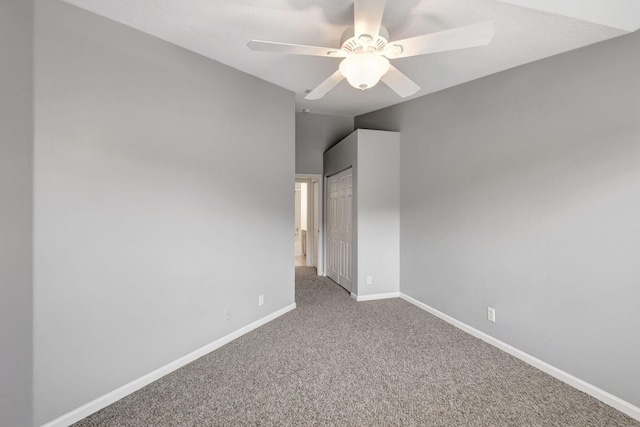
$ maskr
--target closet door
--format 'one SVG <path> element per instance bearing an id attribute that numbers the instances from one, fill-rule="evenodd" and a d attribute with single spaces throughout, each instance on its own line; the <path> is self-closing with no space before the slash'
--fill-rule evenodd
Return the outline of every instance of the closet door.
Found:
<path id="1" fill-rule="evenodd" d="M 326 270 L 327 276 L 339 284 L 338 268 L 339 248 L 339 236 L 337 223 L 338 213 L 338 182 L 339 184 L 338 174 L 327 178 L 327 201 L 326 205 L 327 213 L 327 243 L 326 252 L 327 256 L 326 263 Z"/>
<path id="2" fill-rule="evenodd" d="M 339 185 L 339 217 L 338 221 L 339 227 L 339 245 L 340 251 L 339 260 L 339 284 L 349 291 L 352 291 L 352 251 L 352 244 L 353 186 L 352 169 L 348 169 L 340 174 Z"/>
<path id="3" fill-rule="evenodd" d="M 327 275 L 333 280 L 343 286 L 346 290 L 351 291 L 352 287 L 352 275 L 353 265 L 352 246 L 353 184 L 352 169 L 348 169 L 327 179 L 327 266 Z"/>

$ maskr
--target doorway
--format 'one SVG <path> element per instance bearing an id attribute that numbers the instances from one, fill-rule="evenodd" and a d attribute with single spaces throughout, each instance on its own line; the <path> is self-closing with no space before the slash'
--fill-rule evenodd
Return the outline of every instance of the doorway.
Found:
<path id="1" fill-rule="evenodd" d="M 294 262 L 295 266 L 307 266 L 307 252 L 308 212 L 308 183 L 296 181 L 295 184 L 295 220 L 294 243 Z"/>
<path id="2" fill-rule="evenodd" d="M 294 241 L 294 266 L 301 266 L 316 267 L 318 275 L 324 275 L 323 260 L 323 237 L 322 204 L 322 175 L 296 175 L 295 184 L 295 208 Z"/>

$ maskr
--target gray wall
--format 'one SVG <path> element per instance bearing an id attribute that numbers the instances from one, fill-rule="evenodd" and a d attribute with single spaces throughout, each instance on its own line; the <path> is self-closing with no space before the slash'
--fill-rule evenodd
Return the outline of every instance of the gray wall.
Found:
<path id="1" fill-rule="evenodd" d="M 640 261 L 640 55 L 640 33 L 635 33 L 521 67 L 356 118 L 356 127 L 397 130 L 401 131 L 401 291 L 441 311 L 640 407 L 640 372 L 638 368 L 640 309 Z M 489 304 L 497 309 L 497 324 L 485 320 Z"/>
<path id="2" fill-rule="evenodd" d="M 400 149 L 399 145 L 400 135 L 396 132 L 384 132 L 358 129 L 357 133 L 358 137 L 358 182 L 358 196 L 356 200 L 358 216 L 358 258 L 357 293 L 359 297 L 378 294 L 395 293 L 399 291 L 400 198 L 399 194 L 400 176 Z M 372 283 L 367 285 L 367 279 L 370 275 Z"/>
<path id="3" fill-rule="evenodd" d="M 307 113 L 296 113 L 296 140 L 295 144 L 296 148 L 296 173 L 301 174 L 323 174 L 323 153 L 329 148 L 350 134 L 354 129 L 354 121 L 353 117 L 349 117 L 330 115 L 326 115 Z"/>
<path id="4" fill-rule="evenodd" d="M 0 81 L 0 426 L 31 426 L 32 400 L 32 272 L 33 121 L 33 1 L 23 0 L 1 0 L 0 5 Z"/>
<path id="5" fill-rule="evenodd" d="M 295 108 L 292 93 L 142 33 L 58 1 L 37 2 L 36 29 L 35 280 L 35 402 L 37 423 L 44 423 L 294 302 L 293 230 Z M 224 307 L 231 309 L 231 319 L 224 321 Z M 258 307 L 258 295 L 264 294 L 265 305 Z"/>

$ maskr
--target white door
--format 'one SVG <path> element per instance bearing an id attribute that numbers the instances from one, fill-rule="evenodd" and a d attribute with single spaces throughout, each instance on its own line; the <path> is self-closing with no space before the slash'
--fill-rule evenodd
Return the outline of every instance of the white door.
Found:
<path id="1" fill-rule="evenodd" d="M 338 273 L 338 263 L 339 249 L 338 251 L 339 234 L 337 221 L 338 193 L 338 184 L 339 180 L 337 175 L 328 178 L 327 183 L 327 203 L 326 207 L 327 217 L 327 242 L 326 253 L 327 257 L 326 264 L 326 272 L 327 276 L 336 282 L 339 282 Z"/>
<path id="2" fill-rule="evenodd" d="M 319 185 L 317 179 L 312 182 L 313 203 L 312 214 L 313 215 L 311 233 L 313 237 L 312 242 L 312 251 L 311 266 L 318 268 L 318 255 L 319 229 Z"/>
<path id="3" fill-rule="evenodd" d="M 328 178 L 328 207 L 327 211 L 328 245 L 327 275 L 350 292 L 352 288 L 352 239 L 353 189 L 352 168 Z"/>

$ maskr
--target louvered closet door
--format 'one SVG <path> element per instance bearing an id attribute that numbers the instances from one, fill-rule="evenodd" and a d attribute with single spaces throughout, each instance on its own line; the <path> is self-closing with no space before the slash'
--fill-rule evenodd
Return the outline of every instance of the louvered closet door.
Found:
<path id="1" fill-rule="evenodd" d="M 352 288 L 352 272 L 353 268 L 352 245 L 353 185 L 352 168 L 328 178 L 327 225 L 328 233 L 327 258 L 327 275 L 350 292 Z"/>

